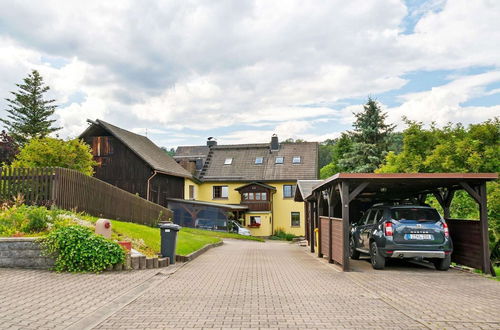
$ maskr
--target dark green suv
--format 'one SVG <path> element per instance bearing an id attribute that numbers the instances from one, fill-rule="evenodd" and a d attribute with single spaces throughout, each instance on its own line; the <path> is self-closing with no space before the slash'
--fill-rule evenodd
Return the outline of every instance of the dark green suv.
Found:
<path id="1" fill-rule="evenodd" d="M 352 259 L 358 259 L 361 253 L 370 254 L 373 269 L 383 269 L 387 258 L 408 258 L 427 259 L 433 262 L 437 270 L 446 270 L 450 267 L 452 248 L 452 242 L 449 236 L 448 227 L 444 220 L 435 209 L 427 206 L 405 205 L 390 205 L 376 204 L 369 209 L 358 222 L 351 225 L 350 238 L 350 255 Z"/>

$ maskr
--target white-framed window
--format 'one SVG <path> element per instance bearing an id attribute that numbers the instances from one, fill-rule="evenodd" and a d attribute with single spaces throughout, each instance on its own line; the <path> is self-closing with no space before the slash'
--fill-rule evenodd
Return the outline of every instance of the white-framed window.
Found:
<path id="1" fill-rule="evenodd" d="M 261 217 L 259 216 L 250 216 L 250 226 L 260 226 L 261 224 Z"/>
<path id="2" fill-rule="evenodd" d="M 233 158 L 226 158 L 224 162 L 224 165 L 231 165 L 233 160 Z"/>
<path id="3" fill-rule="evenodd" d="M 295 193 L 296 185 L 283 185 L 283 197 L 286 198 L 290 198 L 294 197 Z"/>
<path id="4" fill-rule="evenodd" d="M 275 164 L 283 164 L 284 162 L 284 157 L 280 156 L 279 156 L 275 158 Z"/>
<path id="5" fill-rule="evenodd" d="M 190 200 L 194 200 L 195 198 L 195 186 L 193 185 L 189 185 L 189 198 Z"/>
<path id="6" fill-rule="evenodd" d="M 263 164 L 263 157 L 256 157 L 255 160 L 255 164 Z"/>
<path id="7" fill-rule="evenodd" d="M 219 199 L 223 198 L 227 199 L 228 197 L 228 186 L 213 186 L 213 199 Z"/>
<path id="8" fill-rule="evenodd" d="M 299 156 L 294 156 L 292 159 L 292 163 L 295 164 L 300 164 L 301 162 L 301 157 Z"/>

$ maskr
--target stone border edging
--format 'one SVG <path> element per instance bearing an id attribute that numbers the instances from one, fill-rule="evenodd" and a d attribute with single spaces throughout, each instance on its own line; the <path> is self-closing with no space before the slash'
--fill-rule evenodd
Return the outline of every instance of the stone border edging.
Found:
<path id="1" fill-rule="evenodd" d="M 219 242 L 205 245 L 201 249 L 197 250 L 186 256 L 176 255 L 176 261 L 181 262 L 187 262 L 192 260 L 196 258 L 210 249 L 216 247 L 223 245 L 223 239 Z"/>

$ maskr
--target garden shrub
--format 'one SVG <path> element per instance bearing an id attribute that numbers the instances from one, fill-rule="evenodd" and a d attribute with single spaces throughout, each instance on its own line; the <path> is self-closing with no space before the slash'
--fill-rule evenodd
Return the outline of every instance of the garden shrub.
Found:
<path id="1" fill-rule="evenodd" d="M 51 221 L 50 212 L 44 207 L 35 207 L 28 209 L 27 216 L 28 223 L 23 227 L 23 232 L 30 233 L 36 233 L 44 231 L 48 228 L 48 221 Z"/>
<path id="2" fill-rule="evenodd" d="M 123 263 L 125 258 L 125 253 L 121 246 L 116 243 L 101 236 L 95 234 L 88 228 L 77 225 L 57 228 L 51 231 L 46 237 L 40 240 L 45 255 L 56 257 L 54 270 L 58 271 L 81 272 L 99 272 L 114 264 Z"/>
<path id="3" fill-rule="evenodd" d="M 296 236 L 292 234 L 288 233 L 285 232 L 284 229 L 280 228 L 277 228 L 275 231 L 274 235 L 270 237 L 270 239 L 277 240 L 283 240 L 292 241 Z"/>
<path id="4" fill-rule="evenodd" d="M 54 218 L 52 210 L 49 210 L 44 207 L 21 205 L 13 205 L 13 206 L 2 208 L 0 211 L 0 236 L 10 236 L 21 233 L 30 234 L 44 232 L 49 228 L 49 224 L 52 223 Z"/>

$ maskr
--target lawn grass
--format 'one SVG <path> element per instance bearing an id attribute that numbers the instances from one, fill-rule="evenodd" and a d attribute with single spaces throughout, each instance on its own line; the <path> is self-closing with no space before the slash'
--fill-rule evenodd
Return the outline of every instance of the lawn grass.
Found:
<path id="1" fill-rule="evenodd" d="M 121 240 L 132 240 L 134 248 L 149 256 L 153 256 L 160 252 L 160 233 L 159 228 L 150 227 L 133 223 L 111 220 L 115 238 Z M 222 238 L 249 239 L 247 240 L 264 241 L 255 237 L 238 235 L 233 233 L 219 232 L 189 228 L 183 228 L 178 232 L 176 253 L 179 255 L 187 255 L 199 249 L 208 244 L 220 242 Z"/>
<path id="2" fill-rule="evenodd" d="M 265 240 L 261 238 L 252 236 L 245 236 L 234 233 L 224 232 L 212 231 L 192 228 L 184 227 L 181 231 L 198 235 L 199 235 L 222 238 L 229 238 L 236 239 L 249 240 L 261 242 L 264 242 Z"/>
<path id="3" fill-rule="evenodd" d="M 496 277 L 493 277 L 493 279 L 497 280 L 495 281 L 500 281 L 500 266 L 498 267 L 494 267 L 495 273 L 496 273 Z"/>

